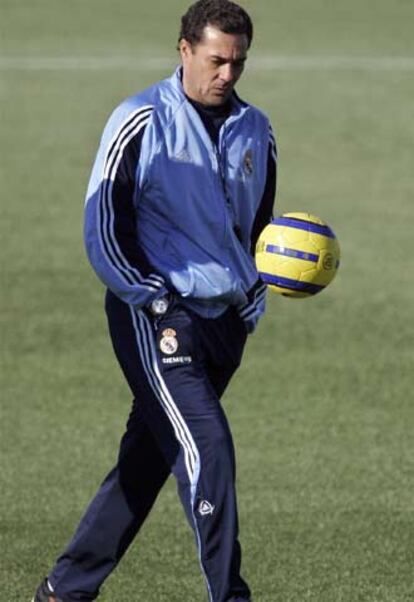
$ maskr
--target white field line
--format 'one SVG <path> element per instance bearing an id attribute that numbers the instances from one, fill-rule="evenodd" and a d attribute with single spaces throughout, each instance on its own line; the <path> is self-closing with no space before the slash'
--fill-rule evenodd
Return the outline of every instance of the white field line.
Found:
<path id="1" fill-rule="evenodd" d="M 337 56 L 264 55 L 250 57 L 248 61 L 248 68 L 260 71 L 327 71 L 331 70 L 350 71 L 414 71 L 414 56 L 392 56 L 372 57 L 347 55 Z M 0 71 L 30 71 L 111 70 L 151 71 L 173 69 L 177 62 L 172 58 L 162 57 L 142 58 L 127 56 L 102 56 L 58 56 L 0 56 Z"/>

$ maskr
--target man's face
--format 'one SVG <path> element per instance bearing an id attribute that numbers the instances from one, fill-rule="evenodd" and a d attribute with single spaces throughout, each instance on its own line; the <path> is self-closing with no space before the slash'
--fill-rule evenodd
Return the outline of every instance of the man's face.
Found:
<path id="1" fill-rule="evenodd" d="M 219 106 L 225 103 L 230 97 L 234 87 L 243 71 L 248 49 L 248 37 L 244 34 L 227 34 L 212 26 L 206 26 L 201 41 L 192 47 L 184 38 L 180 43 L 180 51 L 183 67 L 183 85 L 185 93 L 192 99 L 205 105 L 212 106 Z"/>

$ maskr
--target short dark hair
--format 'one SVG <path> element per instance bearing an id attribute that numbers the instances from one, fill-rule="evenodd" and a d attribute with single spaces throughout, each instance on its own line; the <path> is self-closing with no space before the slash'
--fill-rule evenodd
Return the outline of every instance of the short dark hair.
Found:
<path id="1" fill-rule="evenodd" d="M 196 45 L 202 40 L 204 29 L 207 25 L 216 26 L 221 32 L 232 34 L 245 34 L 248 39 L 248 47 L 250 47 L 253 36 L 253 25 L 250 17 L 242 7 L 235 3 L 229 0 L 199 0 L 191 5 L 181 19 L 181 28 L 179 36 L 179 43 L 183 38 L 192 45 Z"/>

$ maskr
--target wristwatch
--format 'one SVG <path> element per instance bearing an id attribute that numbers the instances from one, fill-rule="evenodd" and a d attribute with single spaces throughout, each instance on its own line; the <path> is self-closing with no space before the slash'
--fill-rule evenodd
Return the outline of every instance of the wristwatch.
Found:
<path id="1" fill-rule="evenodd" d="M 158 298 L 151 302 L 149 309 L 152 315 L 158 317 L 165 315 L 169 307 L 170 303 L 169 296 L 165 294 L 165 296 Z"/>

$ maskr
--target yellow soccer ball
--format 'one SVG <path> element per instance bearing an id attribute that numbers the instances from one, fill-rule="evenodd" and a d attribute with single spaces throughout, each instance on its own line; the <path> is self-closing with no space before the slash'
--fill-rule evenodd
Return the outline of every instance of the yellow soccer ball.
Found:
<path id="1" fill-rule="evenodd" d="M 256 248 L 256 263 L 259 274 L 271 290 L 285 296 L 296 298 L 302 298 L 312 296 L 320 292 L 333 280 L 339 266 L 340 258 L 340 248 L 336 236 L 330 227 L 319 218 L 308 213 L 292 212 L 276 218 L 268 225 L 264 229 L 259 237 Z"/>

